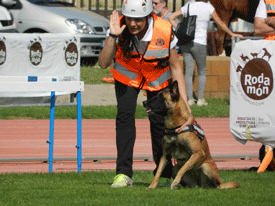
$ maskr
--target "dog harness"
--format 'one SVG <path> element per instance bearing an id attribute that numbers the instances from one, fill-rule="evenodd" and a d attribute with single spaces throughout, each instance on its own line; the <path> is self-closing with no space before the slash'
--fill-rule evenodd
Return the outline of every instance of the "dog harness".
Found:
<path id="1" fill-rule="evenodd" d="M 204 140 L 205 136 L 203 129 L 201 128 L 199 124 L 198 125 L 196 121 L 191 125 L 187 125 L 181 132 L 177 133 L 176 130 L 176 129 L 180 127 L 180 126 L 176 128 L 172 129 L 165 129 L 165 130 L 164 134 L 167 135 L 171 135 L 176 136 L 182 133 L 187 132 L 193 132 L 200 140 L 200 141 Z"/>

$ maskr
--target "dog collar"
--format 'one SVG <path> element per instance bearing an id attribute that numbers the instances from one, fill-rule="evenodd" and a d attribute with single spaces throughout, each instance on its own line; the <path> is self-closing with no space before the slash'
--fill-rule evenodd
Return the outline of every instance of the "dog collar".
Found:
<path id="1" fill-rule="evenodd" d="M 180 128 L 181 126 L 171 129 L 165 129 L 164 134 L 167 135 L 174 135 L 172 136 L 176 135 L 176 136 L 182 133 L 187 132 L 192 132 L 202 141 L 204 139 L 205 135 L 203 129 L 199 126 L 201 125 L 198 125 L 196 121 L 191 125 L 188 125 L 179 132 L 176 132 L 176 129 Z"/>

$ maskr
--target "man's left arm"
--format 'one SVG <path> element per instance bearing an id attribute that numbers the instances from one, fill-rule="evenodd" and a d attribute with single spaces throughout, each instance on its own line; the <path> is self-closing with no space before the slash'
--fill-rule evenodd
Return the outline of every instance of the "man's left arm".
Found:
<path id="1" fill-rule="evenodd" d="M 274 35 L 275 33 L 275 19 L 273 18 L 268 17 L 267 19 L 261 18 L 259 17 L 255 17 L 254 22 L 254 33 L 258 36 Z M 273 26 L 274 24 L 274 28 Z"/>
<path id="2" fill-rule="evenodd" d="M 254 31 L 255 35 L 259 36 L 263 36 L 275 34 L 275 26 L 272 25 L 275 25 L 274 19 L 272 19 L 269 17 L 267 17 L 267 12 L 266 5 L 264 0 L 260 0 L 258 6 L 256 10 L 254 21 Z"/>
<path id="3" fill-rule="evenodd" d="M 267 17 L 266 20 L 266 24 L 271 27 L 275 28 L 275 18 L 271 17 Z"/>

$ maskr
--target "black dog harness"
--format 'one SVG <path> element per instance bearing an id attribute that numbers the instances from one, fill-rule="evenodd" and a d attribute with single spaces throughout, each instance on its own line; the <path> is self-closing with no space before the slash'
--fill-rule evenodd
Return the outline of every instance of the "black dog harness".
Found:
<path id="1" fill-rule="evenodd" d="M 165 129 L 165 130 L 164 134 L 167 135 L 171 135 L 176 136 L 182 133 L 187 132 L 193 132 L 200 140 L 200 141 L 204 140 L 205 136 L 203 129 L 198 125 L 196 121 L 191 125 L 187 125 L 182 131 L 178 133 L 177 131 L 176 133 L 176 129 L 180 128 L 180 126 L 176 128 L 172 129 Z"/>

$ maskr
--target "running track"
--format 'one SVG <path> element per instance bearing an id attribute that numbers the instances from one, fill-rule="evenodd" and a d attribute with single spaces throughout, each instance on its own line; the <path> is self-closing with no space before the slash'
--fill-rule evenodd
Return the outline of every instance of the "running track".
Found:
<path id="1" fill-rule="evenodd" d="M 48 158 L 49 146 L 46 142 L 49 138 L 49 120 L 0 120 L 0 173 L 48 172 L 48 164 L 43 161 L 25 161 L 28 158 Z M 219 169 L 248 169 L 252 167 L 258 167 L 260 163 L 257 157 L 260 146 L 260 143 L 254 142 L 248 142 L 245 146 L 235 140 L 231 134 L 229 128 L 229 118 L 198 118 L 197 121 L 204 130 L 208 141 L 211 153 L 215 160 Z M 101 170 L 115 170 L 115 165 L 116 148 L 115 143 L 115 120 L 85 120 L 82 120 L 82 171 Z M 54 131 L 54 158 L 68 158 L 77 156 L 77 150 L 75 147 L 77 144 L 77 120 L 55 120 Z M 152 157 L 151 145 L 148 120 L 136 120 L 137 133 L 137 137 L 134 150 L 134 157 Z M 77 162 L 73 160 L 71 161 L 54 161 L 53 166 L 53 172 L 60 172 L 77 171 Z M 136 170 L 154 170 L 154 163 L 150 160 L 146 161 L 136 158 L 132 167 Z M 227 156 L 233 156 L 238 157 L 228 159 L 220 157 Z M 88 160 L 88 157 L 96 159 L 101 161 Z M 239 156 L 243 156 L 242 160 Z M 24 162 L 20 161 L 20 157 Z"/>

